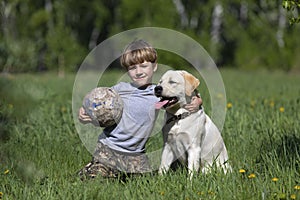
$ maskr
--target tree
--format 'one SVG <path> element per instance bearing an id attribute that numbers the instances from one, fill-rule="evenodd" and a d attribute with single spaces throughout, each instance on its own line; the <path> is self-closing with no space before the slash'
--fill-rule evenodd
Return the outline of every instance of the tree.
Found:
<path id="1" fill-rule="evenodd" d="M 11 1 L 2 1 L 0 5 L 1 15 L 1 21 L 0 44 L 0 70 L 3 72 L 16 72 L 33 71 L 37 63 L 36 47 L 35 43 L 31 41 L 31 30 L 30 26 L 24 26 L 28 24 L 26 20 L 30 19 L 30 13 L 37 8 L 29 3 L 29 5 L 19 0 L 13 0 Z"/>
<path id="2" fill-rule="evenodd" d="M 289 18 L 290 22 L 290 24 L 292 24 L 299 23 L 300 21 L 300 17 L 294 15 L 298 15 L 298 9 L 300 8 L 300 4 L 299 0 L 283 0 L 282 4 L 283 8 L 284 8 L 290 13 L 291 17 Z"/>
<path id="3" fill-rule="evenodd" d="M 63 77 L 65 73 L 65 70 L 72 71 L 77 68 L 77 64 L 82 60 L 84 51 L 82 47 L 78 44 L 77 40 L 72 31 L 65 23 L 65 4 L 57 0 L 54 4 L 53 19 L 55 22 L 51 28 L 47 33 L 46 38 L 47 49 L 46 52 L 46 62 L 49 69 L 57 69 L 59 77 Z"/>
<path id="4" fill-rule="evenodd" d="M 228 66 L 242 68 L 283 68 L 288 70 L 294 67 L 299 67 L 300 60 L 295 55 L 300 53 L 298 35 L 300 26 L 288 26 L 288 18 L 292 24 L 300 22 L 298 14 L 300 4 L 298 0 L 236 0 L 142 0 L 138 1 L 126 0 L 114 0 L 106 1 L 92 0 L 88 2 L 71 0 L 56 1 L 52 0 L 44 0 L 40 1 L 32 0 L 1 0 L 0 5 L 0 70 L 6 72 L 26 72 L 46 70 L 56 70 L 61 76 L 66 71 L 75 71 L 87 52 L 106 39 L 115 34 L 129 29 L 147 26 L 155 26 L 173 29 L 181 32 L 193 38 L 205 48 L 219 66 Z M 173 55 L 160 51 L 160 62 L 176 66 L 183 64 L 182 59 L 178 59 Z"/>

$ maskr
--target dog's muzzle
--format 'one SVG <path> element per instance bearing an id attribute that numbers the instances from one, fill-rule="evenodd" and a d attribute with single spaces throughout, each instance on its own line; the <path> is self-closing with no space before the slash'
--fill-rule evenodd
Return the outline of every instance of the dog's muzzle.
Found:
<path id="1" fill-rule="evenodd" d="M 163 94 L 163 87 L 159 85 L 154 88 L 154 90 L 155 96 L 160 98 L 160 101 L 158 102 L 156 102 L 155 107 L 157 109 L 159 109 L 163 107 L 164 108 L 166 108 L 175 104 L 178 102 L 178 98 L 175 96 L 168 97 L 164 96 L 163 96 L 162 92 Z"/>

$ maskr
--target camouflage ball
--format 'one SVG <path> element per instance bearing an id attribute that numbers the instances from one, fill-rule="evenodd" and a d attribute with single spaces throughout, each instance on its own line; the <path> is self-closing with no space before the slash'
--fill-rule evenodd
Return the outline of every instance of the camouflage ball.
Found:
<path id="1" fill-rule="evenodd" d="M 106 87 L 98 87 L 89 92 L 84 98 L 83 103 L 83 109 L 84 107 L 86 113 L 91 117 L 93 121 L 98 121 L 100 126 L 103 127 L 108 127 L 113 125 L 119 122 L 121 118 L 123 110 L 123 103 L 121 98 L 117 92 L 110 88 Z"/>

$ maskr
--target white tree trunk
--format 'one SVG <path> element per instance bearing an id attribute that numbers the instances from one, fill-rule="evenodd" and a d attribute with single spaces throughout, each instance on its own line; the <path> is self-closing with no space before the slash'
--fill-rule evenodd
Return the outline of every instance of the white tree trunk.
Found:
<path id="1" fill-rule="evenodd" d="M 91 34 L 89 42 L 89 50 L 91 50 L 97 46 L 97 41 L 100 33 L 97 27 L 94 27 Z"/>
<path id="2" fill-rule="evenodd" d="M 211 39 L 213 43 L 218 43 L 220 40 L 221 33 L 221 29 L 223 13 L 223 9 L 222 5 L 218 2 L 217 2 L 214 7 L 212 15 L 212 20 L 211 35 Z"/>
<path id="3" fill-rule="evenodd" d="M 50 17 L 51 15 L 53 9 L 53 5 L 51 1 L 52 0 L 45 0 L 45 4 L 44 6 L 47 13 L 49 13 Z M 53 29 L 53 24 L 52 17 L 49 18 L 49 19 L 47 23 L 48 29 L 51 30 Z"/>
<path id="4" fill-rule="evenodd" d="M 184 6 L 181 1 L 182 0 L 173 0 L 173 2 L 179 15 L 181 19 L 181 26 L 183 27 L 187 27 L 188 25 L 188 19 Z"/>
<path id="5" fill-rule="evenodd" d="M 240 18 L 243 24 L 244 23 L 247 21 L 248 17 L 248 3 L 246 1 L 242 1 L 241 3 L 240 10 Z"/>
<path id="6" fill-rule="evenodd" d="M 276 34 L 277 42 L 280 48 L 284 47 L 285 44 L 283 39 L 284 37 L 284 31 L 286 24 L 286 14 L 284 9 L 280 4 L 279 8 L 278 25 L 278 29 Z"/>

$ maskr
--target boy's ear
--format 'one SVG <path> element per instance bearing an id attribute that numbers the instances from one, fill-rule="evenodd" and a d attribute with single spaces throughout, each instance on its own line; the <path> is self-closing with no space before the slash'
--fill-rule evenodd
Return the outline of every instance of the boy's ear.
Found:
<path id="1" fill-rule="evenodd" d="M 154 63 L 153 69 L 154 73 L 157 69 L 157 63 Z"/>
<path id="2" fill-rule="evenodd" d="M 200 82 L 198 79 L 191 74 L 183 70 L 180 71 L 180 72 L 184 78 L 185 82 L 185 92 L 187 96 L 191 96 L 193 91 L 199 86 Z"/>

